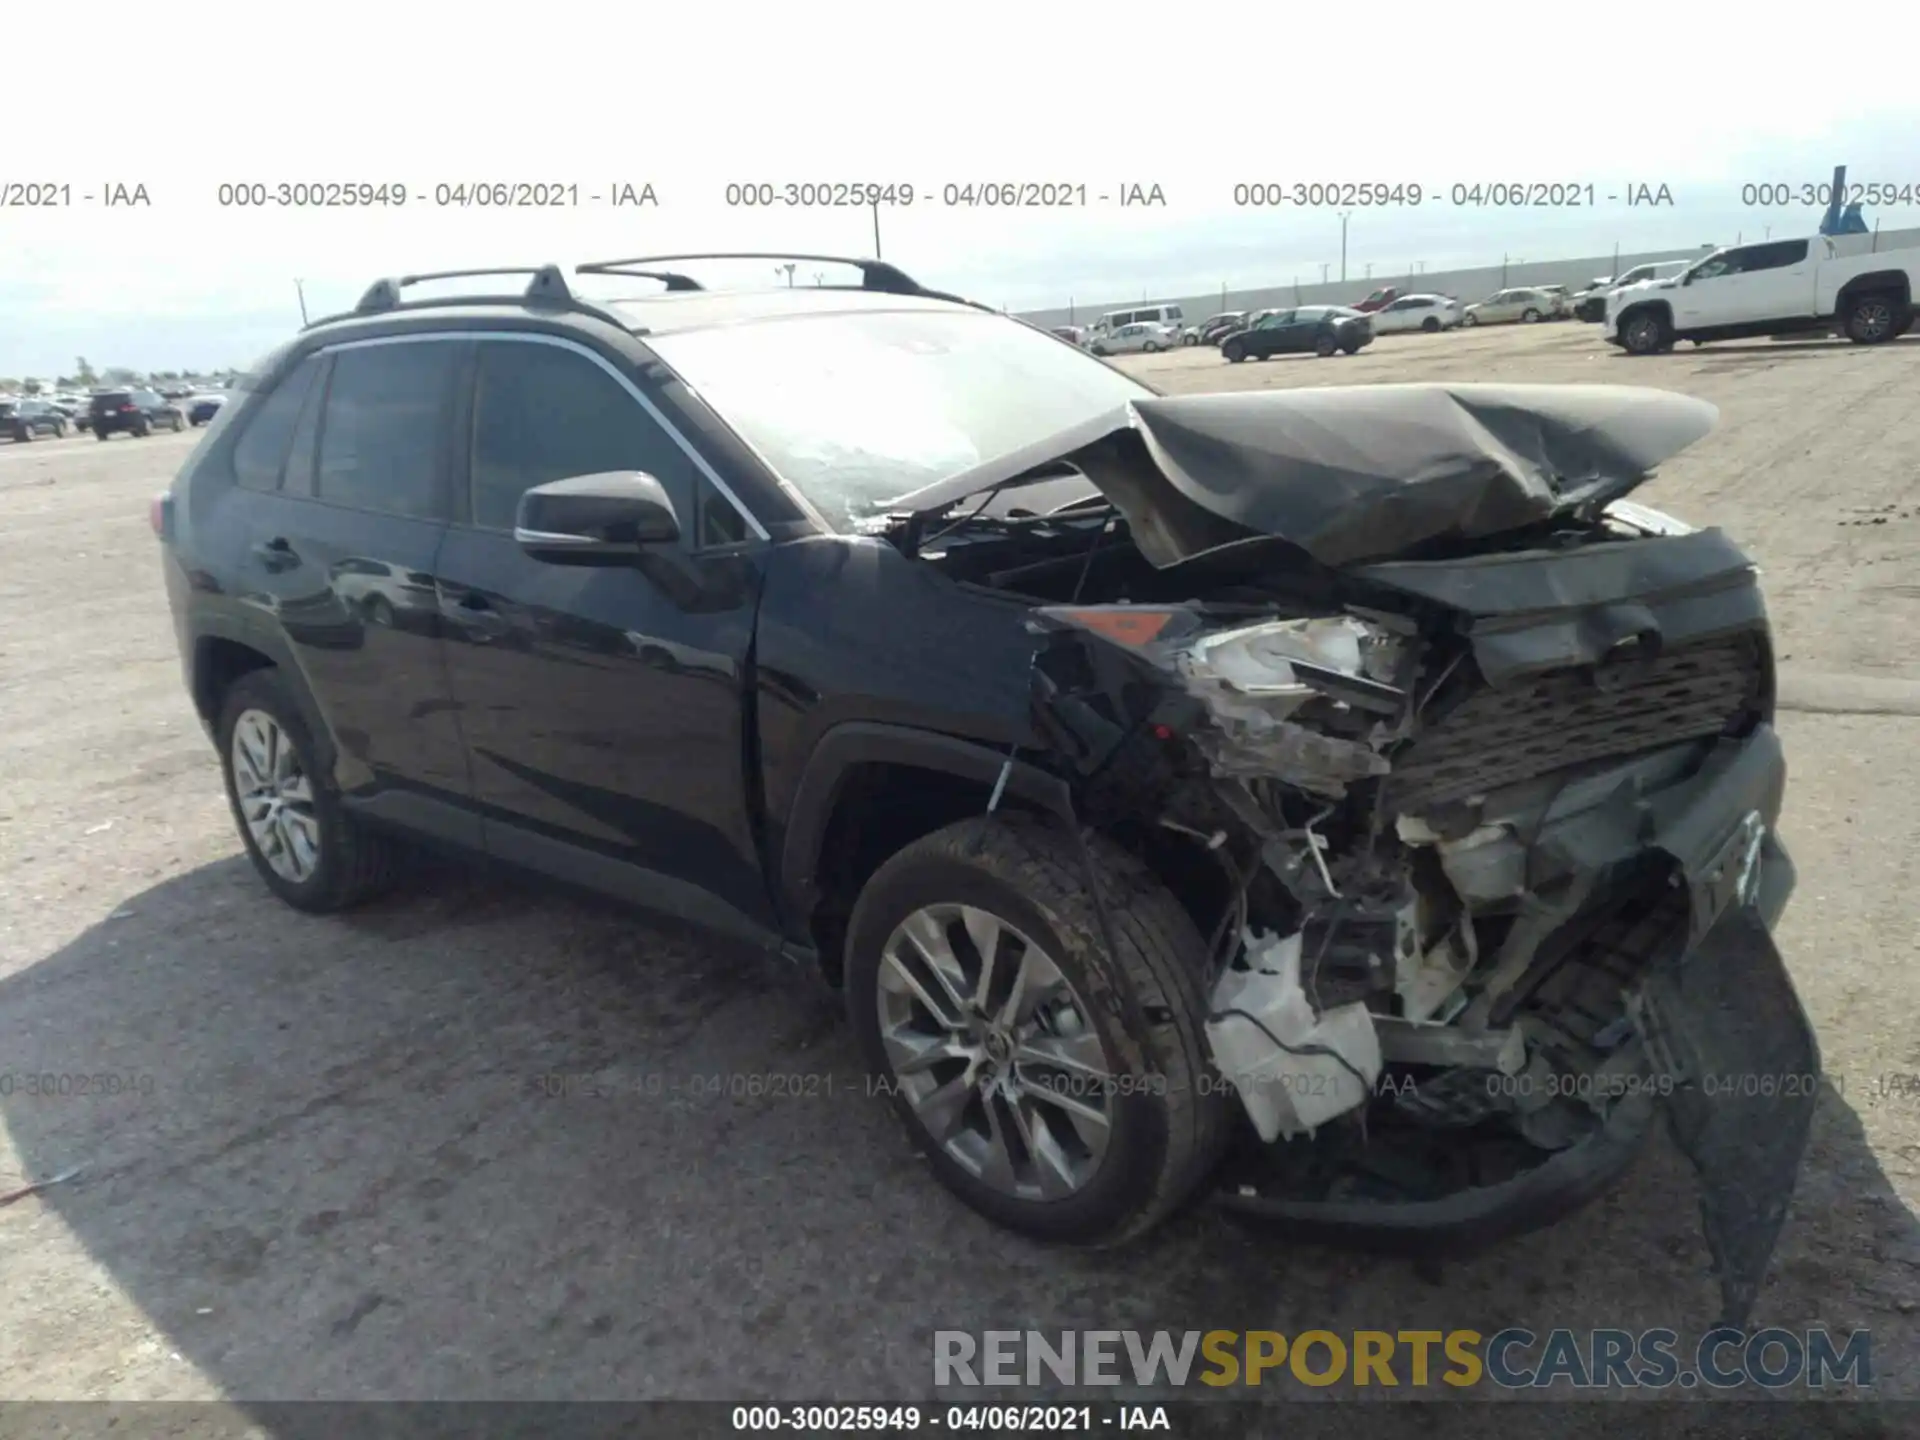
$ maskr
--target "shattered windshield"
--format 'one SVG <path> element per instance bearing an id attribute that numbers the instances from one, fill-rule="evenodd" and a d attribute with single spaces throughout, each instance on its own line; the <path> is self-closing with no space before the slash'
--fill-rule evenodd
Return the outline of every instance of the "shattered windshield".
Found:
<path id="1" fill-rule="evenodd" d="M 913 309 L 834 313 L 651 336 L 650 346 L 836 528 L 850 532 L 884 502 L 998 459 L 1155 392 L 1070 345 L 1027 325 L 980 311 Z"/>

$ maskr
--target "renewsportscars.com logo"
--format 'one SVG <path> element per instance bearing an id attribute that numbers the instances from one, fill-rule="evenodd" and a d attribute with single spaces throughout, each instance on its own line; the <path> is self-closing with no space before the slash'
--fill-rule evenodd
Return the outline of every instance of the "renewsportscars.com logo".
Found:
<path id="1" fill-rule="evenodd" d="M 1873 1383 L 1870 1331 L 1712 1329 L 1689 1346 L 1674 1329 L 1554 1329 L 1543 1335 L 1517 1327 L 1486 1334 L 1472 1330 L 1245 1331 L 934 1331 L 934 1384 L 941 1387 L 1019 1386 L 1256 1387 L 1264 1385 L 1422 1387 L 1438 1384 L 1458 1388 L 1491 1385 L 1502 1389 L 1716 1388 L 1869 1388 Z"/>

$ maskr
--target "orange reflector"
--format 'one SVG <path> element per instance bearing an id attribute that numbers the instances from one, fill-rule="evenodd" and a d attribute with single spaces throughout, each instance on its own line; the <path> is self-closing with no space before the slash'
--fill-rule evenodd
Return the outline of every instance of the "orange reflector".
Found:
<path id="1" fill-rule="evenodd" d="M 1172 617 L 1172 612 L 1103 609 L 1060 612 L 1068 618 L 1105 638 L 1126 646 L 1137 646 L 1149 643 L 1163 631 Z"/>

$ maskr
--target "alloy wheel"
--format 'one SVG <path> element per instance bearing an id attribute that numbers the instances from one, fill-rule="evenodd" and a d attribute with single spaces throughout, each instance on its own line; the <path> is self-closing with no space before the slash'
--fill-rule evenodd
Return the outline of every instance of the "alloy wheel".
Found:
<path id="1" fill-rule="evenodd" d="M 1660 327 L 1656 319 L 1648 315 L 1640 315 L 1630 320 L 1623 334 L 1623 339 L 1628 350 L 1634 354 L 1651 354 L 1658 346 Z"/>
<path id="2" fill-rule="evenodd" d="M 1885 301 L 1877 299 L 1861 303 L 1855 310 L 1853 318 L 1853 332 L 1856 337 L 1870 343 L 1884 338 L 1893 328 L 1893 318 L 1892 307 Z"/>
<path id="3" fill-rule="evenodd" d="M 1002 918 L 973 905 L 943 904 L 917 909 L 896 928 L 881 952 L 877 990 L 881 1040 L 898 1089 L 918 1122 L 950 1158 L 995 1190 L 1023 1200 L 1057 1201 L 1085 1189 L 1101 1167 L 1113 1126 L 1114 1077 L 1089 1007 L 1043 948 Z"/>
<path id="4" fill-rule="evenodd" d="M 321 828 L 314 806 L 312 783 L 304 771 L 292 741 L 271 714 L 251 708 L 241 713 L 232 730 L 231 758 L 234 788 L 243 820 L 258 851 L 277 875 L 295 885 L 310 880 L 320 864 Z"/>

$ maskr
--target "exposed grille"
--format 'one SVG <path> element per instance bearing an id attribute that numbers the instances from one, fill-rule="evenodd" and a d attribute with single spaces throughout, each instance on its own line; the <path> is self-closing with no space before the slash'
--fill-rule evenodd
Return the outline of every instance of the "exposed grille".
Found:
<path id="1" fill-rule="evenodd" d="M 1608 688 L 1588 669 L 1555 670 L 1497 689 L 1480 685 L 1436 719 L 1395 755 L 1387 792 L 1393 810 L 1414 813 L 1588 762 L 1629 755 L 1721 733 L 1733 717 L 1753 704 L 1759 693 L 1762 661 L 1758 639 L 1747 634 L 1674 649 L 1635 669 L 1620 671 L 1617 686 Z"/>

